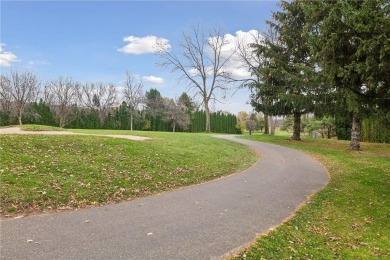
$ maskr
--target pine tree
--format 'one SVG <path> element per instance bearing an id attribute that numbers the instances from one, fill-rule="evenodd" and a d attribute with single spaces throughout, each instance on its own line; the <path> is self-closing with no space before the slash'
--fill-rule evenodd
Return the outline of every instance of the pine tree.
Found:
<path id="1" fill-rule="evenodd" d="M 256 110 L 271 115 L 293 115 L 294 119 L 293 135 L 292 140 L 300 140 L 301 124 L 301 116 L 306 113 L 313 112 L 317 103 L 316 99 L 321 98 L 327 90 L 321 88 L 327 86 L 320 84 L 313 60 L 310 53 L 310 47 L 303 31 L 306 24 L 306 18 L 300 1 L 296 1 L 290 2 L 282 1 L 281 6 L 283 10 L 273 13 L 274 21 L 268 21 L 270 28 L 270 36 L 266 39 L 265 44 L 257 46 L 257 50 L 264 58 L 264 62 L 259 67 L 257 71 L 262 81 L 255 86 L 260 94 L 265 97 L 266 102 L 257 102 L 255 94 L 252 104 L 256 105 Z"/>
<path id="2" fill-rule="evenodd" d="M 335 86 L 337 93 L 345 99 L 347 109 L 352 115 L 352 125 L 350 149 L 355 150 L 360 150 L 360 134 L 361 122 L 363 118 L 377 109 L 385 110 L 390 114 L 390 89 L 389 85 L 390 77 L 390 21 L 389 16 L 390 6 L 387 0 L 339 0 L 337 1 L 299 1 L 304 3 L 304 9 L 309 22 L 307 30 L 315 57 L 328 77 L 329 82 Z"/>

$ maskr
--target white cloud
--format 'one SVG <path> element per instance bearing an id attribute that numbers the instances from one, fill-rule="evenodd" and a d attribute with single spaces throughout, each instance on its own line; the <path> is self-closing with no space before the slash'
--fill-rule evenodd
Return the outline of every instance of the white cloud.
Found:
<path id="1" fill-rule="evenodd" d="M 29 65 L 31 66 L 36 65 L 50 65 L 50 63 L 45 61 L 35 60 L 31 60 L 33 61 L 29 61 L 28 64 Z"/>
<path id="2" fill-rule="evenodd" d="M 136 55 L 148 53 L 154 53 L 155 51 L 155 47 L 157 43 L 160 43 L 164 45 L 169 49 L 171 47 L 168 40 L 164 38 L 159 38 L 155 36 L 138 37 L 134 36 L 128 36 L 123 39 L 124 42 L 128 42 L 128 44 L 121 48 L 117 49 L 119 51 L 128 54 L 134 54 Z"/>
<path id="3" fill-rule="evenodd" d="M 192 69 L 187 70 L 188 74 L 192 77 L 196 77 L 201 75 L 198 69 L 194 68 L 190 68 Z M 204 69 L 206 73 L 206 75 L 211 76 L 213 75 L 213 67 L 211 66 L 205 66 Z"/>
<path id="4" fill-rule="evenodd" d="M 263 37 L 257 30 L 250 30 L 246 32 L 239 29 L 234 35 L 230 34 L 225 34 L 224 38 L 227 43 L 223 46 L 221 54 L 222 58 L 226 59 L 230 57 L 229 61 L 226 64 L 225 69 L 231 73 L 233 77 L 243 79 L 252 77 L 247 65 L 243 61 L 237 48 L 238 44 L 246 46 L 250 44 L 255 43 L 262 41 Z M 251 49 L 247 47 L 246 50 L 247 54 L 247 58 L 250 59 L 252 64 L 255 65 L 259 62 L 253 57 Z M 211 42 L 217 39 L 212 37 L 208 39 Z"/>
<path id="5" fill-rule="evenodd" d="M 150 83 L 155 84 L 162 84 L 164 81 L 164 79 L 159 77 L 151 76 L 143 76 L 142 79 Z"/>
<path id="6" fill-rule="evenodd" d="M 0 43 L 0 67 L 7 67 L 11 66 L 11 62 L 16 62 L 18 57 L 11 52 L 5 52 L 3 48 L 4 45 L 6 44 Z"/>
<path id="7" fill-rule="evenodd" d="M 244 68 L 235 68 L 233 67 L 229 69 L 231 73 L 234 78 L 247 79 L 252 77 L 251 73 L 248 69 Z"/>

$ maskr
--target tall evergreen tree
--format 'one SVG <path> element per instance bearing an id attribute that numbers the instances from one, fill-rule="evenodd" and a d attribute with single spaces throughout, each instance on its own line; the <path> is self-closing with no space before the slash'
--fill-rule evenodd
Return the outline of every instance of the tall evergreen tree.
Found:
<path id="1" fill-rule="evenodd" d="M 145 96 L 145 109 L 147 113 L 154 116 L 162 114 L 164 106 L 163 101 L 163 99 L 160 92 L 156 89 L 153 88 L 148 91 L 146 91 Z"/>
<path id="2" fill-rule="evenodd" d="M 260 54 L 264 56 L 264 61 L 259 67 L 257 71 L 262 81 L 256 85 L 260 94 L 266 97 L 267 102 L 257 102 L 256 97 L 253 103 L 257 106 L 257 111 L 272 115 L 293 115 L 294 119 L 293 135 L 292 140 L 300 140 L 301 124 L 301 116 L 306 113 L 313 112 L 315 108 L 319 103 L 316 99 L 322 98 L 325 93 L 325 85 L 319 84 L 318 77 L 313 60 L 310 53 L 310 47 L 304 33 L 304 29 L 306 24 L 306 20 L 301 2 L 297 1 L 290 2 L 282 1 L 281 6 L 283 10 L 273 13 L 273 20 L 268 22 L 274 37 L 268 37 L 264 44 L 258 45 L 257 49 Z"/>
<path id="3" fill-rule="evenodd" d="M 120 129 L 126 130 L 129 129 L 129 124 L 130 126 L 130 130 L 133 130 L 133 122 L 130 122 L 134 120 L 134 118 L 129 115 L 131 113 L 129 108 L 126 102 L 124 100 L 117 111 L 117 120 L 119 121 Z"/>
<path id="4" fill-rule="evenodd" d="M 164 107 L 163 98 L 160 93 L 157 89 L 152 88 L 148 91 L 146 91 L 145 96 L 145 112 L 147 116 L 147 119 L 150 120 L 150 130 L 155 131 L 157 131 L 161 130 L 162 118 L 163 113 L 164 111 Z"/>
<path id="5" fill-rule="evenodd" d="M 360 150 L 360 131 L 362 118 L 376 109 L 381 109 L 390 112 L 390 89 L 389 85 L 390 75 L 390 21 L 389 16 L 390 6 L 387 0 L 339 0 L 337 1 L 302 1 L 306 15 L 308 19 L 307 30 L 315 57 L 326 74 L 329 80 L 336 88 L 337 93 L 345 99 L 348 111 L 352 114 L 352 125 L 350 149 L 355 150 Z"/>

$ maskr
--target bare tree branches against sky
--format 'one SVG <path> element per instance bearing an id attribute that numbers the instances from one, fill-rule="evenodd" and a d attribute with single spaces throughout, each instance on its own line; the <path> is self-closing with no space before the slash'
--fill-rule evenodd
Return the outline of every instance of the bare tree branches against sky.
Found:
<path id="1" fill-rule="evenodd" d="M 179 95 L 186 89 L 186 85 L 178 83 L 178 79 L 169 72 L 156 66 L 157 58 L 153 53 L 153 47 L 157 41 L 164 42 L 173 50 L 177 49 L 183 32 L 191 28 L 196 22 L 207 28 L 221 28 L 232 40 L 252 30 L 264 31 L 266 27 L 265 20 L 271 18 L 271 11 L 279 9 L 276 1 L 117 1 L 2 1 L 1 12 L 2 35 L 0 49 L 0 63 L 2 74 L 8 74 L 13 70 L 23 71 L 30 70 L 44 80 L 52 80 L 60 76 L 69 77 L 81 82 L 111 82 L 115 85 L 124 86 L 123 74 L 127 71 L 133 75 L 138 75 L 142 77 L 145 89 L 156 88 L 165 96 L 173 98 Z M 251 111 L 251 106 L 246 104 L 249 94 L 247 90 L 241 90 L 231 99 L 225 100 L 223 104 L 217 104 L 215 109 L 227 110 L 234 113 L 242 110 Z M 232 73 L 238 75 L 247 74 L 245 70 L 235 67 L 231 64 Z"/>

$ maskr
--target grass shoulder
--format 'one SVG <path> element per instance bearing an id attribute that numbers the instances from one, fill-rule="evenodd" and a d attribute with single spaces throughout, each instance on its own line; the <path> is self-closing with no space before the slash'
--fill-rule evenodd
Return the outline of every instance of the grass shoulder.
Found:
<path id="1" fill-rule="evenodd" d="M 24 125 L 20 126 L 20 129 L 24 131 L 66 131 L 66 129 L 58 127 L 42 125 L 38 125 L 28 124 L 29 125 Z"/>
<path id="2" fill-rule="evenodd" d="M 301 150 L 313 156 L 326 167 L 330 175 L 330 180 L 328 185 L 314 196 L 306 205 L 299 209 L 293 217 L 273 231 L 259 238 L 256 243 L 235 258 L 240 259 L 360 259 L 390 258 L 390 199 L 390 144 L 362 143 L 362 151 L 357 152 L 349 150 L 347 141 L 305 139 L 299 142 L 292 141 L 284 136 L 272 136 L 260 134 L 256 134 L 245 138 L 252 140 L 268 142 Z"/>

